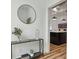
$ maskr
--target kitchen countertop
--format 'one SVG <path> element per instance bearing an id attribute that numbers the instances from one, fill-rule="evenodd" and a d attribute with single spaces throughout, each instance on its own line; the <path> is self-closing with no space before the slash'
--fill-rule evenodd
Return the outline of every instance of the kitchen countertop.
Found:
<path id="1" fill-rule="evenodd" d="M 62 33 L 66 32 L 68 31 L 49 31 L 51 32 Z"/>

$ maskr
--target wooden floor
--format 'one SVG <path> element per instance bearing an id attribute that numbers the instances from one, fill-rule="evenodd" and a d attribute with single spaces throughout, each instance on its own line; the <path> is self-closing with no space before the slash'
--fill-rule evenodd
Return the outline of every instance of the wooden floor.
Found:
<path id="1" fill-rule="evenodd" d="M 36 59 L 66 59 L 66 44 L 58 45 L 50 44 L 50 53 L 49 54 L 43 55 Z"/>

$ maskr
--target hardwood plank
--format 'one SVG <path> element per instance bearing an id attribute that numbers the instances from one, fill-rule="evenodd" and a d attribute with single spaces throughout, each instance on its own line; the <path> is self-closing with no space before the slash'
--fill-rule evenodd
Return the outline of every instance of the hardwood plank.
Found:
<path id="1" fill-rule="evenodd" d="M 46 55 L 43 55 L 36 59 L 66 59 L 66 44 L 58 45 L 50 44 L 50 53 Z"/>

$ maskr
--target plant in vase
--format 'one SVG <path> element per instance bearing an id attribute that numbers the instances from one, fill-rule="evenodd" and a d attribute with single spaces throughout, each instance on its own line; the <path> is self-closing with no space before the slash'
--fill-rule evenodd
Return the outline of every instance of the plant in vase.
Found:
<path id="1" fill-rule="evenodd" d="M 15 35 L 18 37 L 18 38 L 20 42 L 20 37 L 22 33 L 22 30 L 19 28 L 15 27 L 14 30 L 15 28 L 14 32 L 11 33 Z"/>

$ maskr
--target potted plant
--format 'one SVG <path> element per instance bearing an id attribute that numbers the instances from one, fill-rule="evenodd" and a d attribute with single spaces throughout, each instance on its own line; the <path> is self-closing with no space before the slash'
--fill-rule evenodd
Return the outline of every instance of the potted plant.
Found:
<path id="1" fill-rule="evenodd" d="M 15 28 L 14 32 L 11 33 L 15 35 L 16 35 L 20 41 L 20 37 L 22 33 L 22 30 L 19 28 L 15 27 L 14 30 Z"/>

